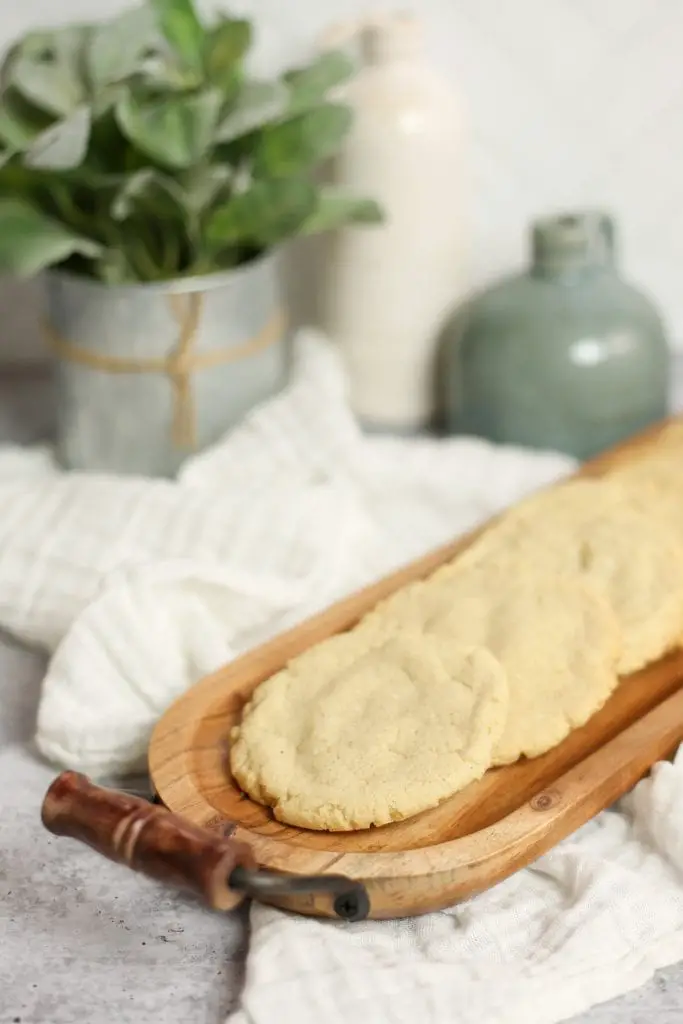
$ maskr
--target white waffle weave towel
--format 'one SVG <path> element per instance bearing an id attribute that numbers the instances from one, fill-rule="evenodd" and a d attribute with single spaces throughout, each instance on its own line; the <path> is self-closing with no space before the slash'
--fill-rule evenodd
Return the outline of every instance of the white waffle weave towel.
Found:
<path id="1" fill-rule="evenodd" d="M 296 343 L 292 382 L 285 392 L 261 408 L 217 446 L 187 463 L 179 481 L 61 473 L 47 450 L 0 449 L 0 624 L 18 637 L 54 650 L 39 708 L 37 744 L 48 758 L 99 775 L 137 769 L 143 762 L 150 728 L 168 704 L 202 675 L 337 598 L 448 539 L 532 489 L 551 481 L 570 467 L 568 458 L 499 449 L 479 441 L 365 439 L 346 406 L 344 378 L 335 352 L 316 334 L 303 334 Z"/>
<path id="2" fill-rule="evenodd" d="M 297 339 L 293 381 L 284 393 L 258 410 L 214 448 L 189 463 L 177 482 L 62 474 L 46 450 L 0 450 L 0 624 L 17 636 L 53 651 L 40 703 L 36 739 L 41 751 L 52 760 L 99 776 L 139 768 L 151 726 L 166 706 L 198 677 L 353 589 L 419 555 L 570 469 L 571 461 L 558 455 L 499 449 L 477 440 L 403 440 L 362 437 L 348 411 L 339 360 L 325 341 L 310 333 Z M 359 1024 L 551 1024 L 642 982 L 659 966 L 683 958 L 683 764 L 660 765 L 619 810 L 605 814 L 549 855 L 484 895 L 450 911 L 413 920 L 346 926 L 293 917 L 255 905 L 244 994 L 231 1024 Z"/>

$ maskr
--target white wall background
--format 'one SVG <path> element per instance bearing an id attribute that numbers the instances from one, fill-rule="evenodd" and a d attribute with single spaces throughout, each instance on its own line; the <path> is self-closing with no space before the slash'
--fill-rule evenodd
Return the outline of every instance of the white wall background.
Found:
<path id="1" fill-rule="evenodd" d="M 683 350 L 683 0 L 413 0 L 412 7 L 425 21 L 431 57 L 461 91 L 470 121 L 471 236 L 470 281 L 476 286 L 524 260 L 526 225 L 533 216 L 566 207 L 604 205 L 615 213 L 621 229 L 622 264 L 629 276 L 648 289 L 662 306 L 674 343 Z M 306 57 L 320 32 L 332 22 L 358 16 L 368 9 L 368 0 L 230 0 L 221 6 L 253 16 L 258 26 L 254 64 L 270 70 Z M 124 6 L 123 0 L 28 0 L 0 0 L 0 46 L 6 45 L 19 32 L 39 24 L 104 16 Z M 31 357 L 39 353 L 34 286 L 5 281 L 0 286 L 0 356 Z"/>

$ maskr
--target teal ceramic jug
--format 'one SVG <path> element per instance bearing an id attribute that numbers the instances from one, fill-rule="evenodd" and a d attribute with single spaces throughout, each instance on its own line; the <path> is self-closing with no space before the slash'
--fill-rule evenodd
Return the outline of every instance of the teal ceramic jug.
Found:
<path id="1" fill-rule="evenodd" d="M 532 262 L 527 272 L 501 282 L 474 299 L 455 315 L 445 330 L 440 371 L 447 433 L 476 435 L 496 442 L 563 451 L 584 460 L 666 416 L 670 356 L 660 316 L 647 298 L 620 277 L 615 267 L 613 220 L 601 213 L 585 213 L 542 219 L 531 227 Z"/>

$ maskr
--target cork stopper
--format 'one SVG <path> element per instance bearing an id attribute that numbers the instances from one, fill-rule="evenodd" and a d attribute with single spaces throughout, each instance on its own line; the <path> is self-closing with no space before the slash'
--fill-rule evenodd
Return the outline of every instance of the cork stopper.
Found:
<path id="1" fill-rule="evenodd" d="M 537 220 L 533 223 L 531 234 L 532 264 L 536 272 L 550 274 L 590 267 L 608 266 L 614 262 L 614 241 L 615 229 L 613 220 L 606 213 L 598 211 L 584 211 L 567 213 Z"/>

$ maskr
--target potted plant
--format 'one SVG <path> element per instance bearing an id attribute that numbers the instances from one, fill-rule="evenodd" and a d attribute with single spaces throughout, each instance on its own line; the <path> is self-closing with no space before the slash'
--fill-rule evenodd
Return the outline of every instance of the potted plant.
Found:
<path id="1" fill-rule="evenodd" d="M 372 199 L 350 197 L 316 183 L 316 168 L 336 151 L 350 126 L 351 111 L 328 96 L 354 69 L 342 52 L 330 52 L 271 81 L 254 80 L 244 69 L 253 34 L 249 21 L 227 16 L 202 22 L 191 0 L 149 0 L 109 21 L 29 33 L 8 50 L 0 71 L 0 269 L 22 276 L 47 271 L 46 338 L 56 356 L 59 403 L 58 452 L 65 466 L 85 470 L 173 474 L 186 454 L 215 440 L 252 405 L 278 390 L 285 376 L 286 325 L 279 293 L 276 260 L 281 244 L 296 236 L 311 235 L 351 222 L 374 223 L 382 217 Z"/>

